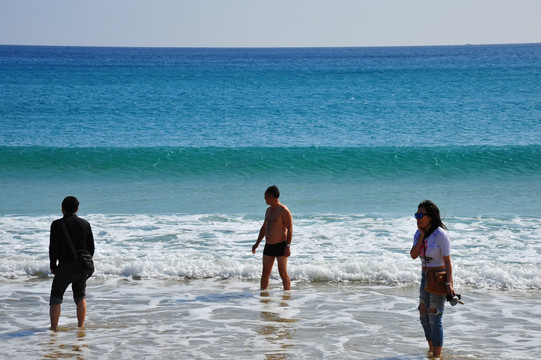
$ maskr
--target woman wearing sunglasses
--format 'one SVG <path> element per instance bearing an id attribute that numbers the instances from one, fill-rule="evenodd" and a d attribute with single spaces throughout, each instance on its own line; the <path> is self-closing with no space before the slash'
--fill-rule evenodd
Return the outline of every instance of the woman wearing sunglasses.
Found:
<path id="1" fill-rule="evenodd" d="M 429 345 L 429 350 L 433 356 L 440 356 L 443 343 L 443 332 L 442 317 L 444 309 L 444 304 L 446 299 L 445 295 L 438 295 L 425 291 L 425 286 L 428 271 L 445 271 L 446 275 L 446 293 L 454 296 L 451 257 L 450 239 L 447 233 L 447 228 L 442 222 L 438 208 L 431 200 L 425 200 L 419 204 L 417 213 L 414 214 L 417 222 L 417 230 L 414 236 L 413 246 L 410 251 L 410 254 L 413 259 L 420 257 L 422 264 L 422 275 L 420 289 L 420 302 L 419 307 L 421 323 L 423 327 L 425 335 Z"/>

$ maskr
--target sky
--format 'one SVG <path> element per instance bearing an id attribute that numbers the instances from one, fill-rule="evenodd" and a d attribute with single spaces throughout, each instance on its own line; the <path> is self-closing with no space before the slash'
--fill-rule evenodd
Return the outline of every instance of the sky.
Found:
<path id="1" fill-rule="evenodd" d="M 0 44 L 11 45 L 123 46 L 144 47 L 322 47 L 345 46 L 394 46 L 541 43 L 541 0 L 319 0 L 84 0 L 0 0 Z"/>

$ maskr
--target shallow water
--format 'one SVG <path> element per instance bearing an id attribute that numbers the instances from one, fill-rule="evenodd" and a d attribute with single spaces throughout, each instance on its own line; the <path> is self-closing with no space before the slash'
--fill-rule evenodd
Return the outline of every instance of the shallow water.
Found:
<path id="1" fill-rule="evenodd" d="M 212 359 L 221 358 L 254 359 L 336 358 L 347 359 L 424 359 L 428 355 L 417 313 L 416 286 L 396 287 L 362 285 L 358 283 L 322 283 L 294 282 L 292 291 L 282 291 L 278 279 L 272 279 L 269 292 L 260 292 L 256 281 L 221 280 L 159 281 L 118 279 L 102 280 L 90 279 L 88 286 L 88 312 L 86 329 L 76 329 L 75 307 L 67 290 L 59 329 L 56 333 L 48 330 L 48 304 L 49 280 L 18 281 L 2 280 L 0 296 L 0 313 L 2 320 L 0 336 L 4 345 L 0 350 L 0 357 L 43 358 L 75 357 L 80 358 L 162 358 L 166 357 Z M 462 289 L 465 305 L 447 306 L 444 315 L 445 339 L 443 354 L 445 359 L 535 359 L 541 356 L 538 344 L 541 337 L 541 309 L 537 305 L 541 297 L 538 291 L 500 291 Z"/>

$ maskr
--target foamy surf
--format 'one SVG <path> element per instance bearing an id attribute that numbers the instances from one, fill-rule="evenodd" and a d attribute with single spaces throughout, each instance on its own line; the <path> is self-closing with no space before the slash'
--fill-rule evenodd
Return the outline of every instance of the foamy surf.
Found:
<path id="1" fill-rule="evenodd" d="M 261 272 L 261 253 L 252 254 L 251 250 L 261 223 L 260 219 L 242 215 L 205 214 L 201 215 L 92 215 L 86 216 L 93 226 L 97 251 L 95 255 L 96 269 L 95 277 L 99 279 L 120 278 L 151 279 L 225 279 L 258 280 Z M 289 263 L 290 276 L 295 280 L 314 282 L 354 282 L 395 286 L 415 285 L 419 280 L 420 263 L 409 258 L 415 224 L 412 217 L 386 217 L 362 215 L 316 215 L 308 217 L 296 217 L 294 223 L 293 251 Z M 455 283 L 457 287 L 512 290 L 541 290 L 541 273 L 537 256 L 541 249 L 541 219 L 520 217 L 478 218 L 446 218 L 451 235 Z M 0 216 L 0 238 L 4 249 L 0 266 L 0 278 L 44 278 L 49 273 L 48 250 L 48 228 L 54 217 Z M 277 279 L 276 270 L 272 276 Z"/>

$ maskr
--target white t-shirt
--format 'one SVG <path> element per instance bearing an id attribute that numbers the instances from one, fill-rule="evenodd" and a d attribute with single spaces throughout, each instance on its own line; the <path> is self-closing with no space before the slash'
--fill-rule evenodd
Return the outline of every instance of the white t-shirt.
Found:
<path id="1" fill-rule="evenodd" d="M 447 233 L 443 228 L 439 227 L 426 239 L 425 238 L 427 249 L 424 257 L 421 256 L 422 266 L 431 267 L 441 267 L 445 265 L 443 259 L 446 256 L 450 256 L 451 252 L 450 239 Z M 419 230 L 417 230 L 414 236 L 414 240 L 413 245 L 417 244 L 420 234 Z"/>

